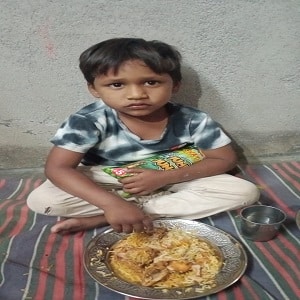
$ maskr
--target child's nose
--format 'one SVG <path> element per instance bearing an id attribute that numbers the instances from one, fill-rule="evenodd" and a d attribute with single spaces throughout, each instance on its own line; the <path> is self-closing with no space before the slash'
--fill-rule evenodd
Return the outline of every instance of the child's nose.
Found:
<path id="1" fill-rule="evenodd" d="M 146 94 L 142 86 L 137 85 L 133 85 L 128 88 L 127 97 L 127 99 L 132 100 L 138 99 L 146 97 Z"/>

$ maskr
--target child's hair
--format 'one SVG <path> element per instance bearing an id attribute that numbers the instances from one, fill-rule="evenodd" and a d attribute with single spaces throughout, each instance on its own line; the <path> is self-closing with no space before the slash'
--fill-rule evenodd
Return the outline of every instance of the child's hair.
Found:
<path id="1" fill-rule="evenodd" d="M 93 84 L 96 77 L 103 74 L 106 75 L 111 68 L 116 73 L 121 65 L 128 60 L 140 60 L 142 61 L 157 74 L 161 74 L 166 73 L 170 75 L 175 85 L 181 81 L 181 55 L 175 48 L 165 43 L 156 40 L 148 41 L 138 38 L 114 38 L 99 43 L 90 47 L 81 54 L 79 60 L 79 66 L 86 80 L 89 84 Z"/>

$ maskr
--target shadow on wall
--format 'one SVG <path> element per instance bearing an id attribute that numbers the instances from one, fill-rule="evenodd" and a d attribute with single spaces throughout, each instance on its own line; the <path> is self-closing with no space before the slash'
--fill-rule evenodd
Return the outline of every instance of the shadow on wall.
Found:
<path id="1" fill-rule="evenodd" d="M 183 64 L 182 69 L 182 83 L 179 92 L 175 95 L 174 96 L 174 102 L 180 103 L 185 105 L 190 106 L 197 108 L 198 108 L 199 100 L 202 94 L 202 90 L 201 88 L 199 76 L 197 72 L 189 66 Z"/>
<path id="2" fill-rule="evenodd" d="M 226 118 L 232 118 L 228 111 L 228 108 L 224 105 L 222 100 L 217 90 L 204 78 L 199 79 L 199 74 L 191 67 L 187 65 L 183 65 L 182 68 L 182 85 L 179 91 L 173 98 L 174 102 L 180 103 L 191 107 L 198 108 L 203 111 L 206 112 L 216 121 L 222 117 L 224 120 L 224 113 Z M 222 124 L 218 124 L 232 140 L 232 144 L 235 150 L 238 154 L 238 159 L 246 163 L 247 161 L 243 148 L 239 145 L 229 132 L 228 132 L 223 128 Z"/>

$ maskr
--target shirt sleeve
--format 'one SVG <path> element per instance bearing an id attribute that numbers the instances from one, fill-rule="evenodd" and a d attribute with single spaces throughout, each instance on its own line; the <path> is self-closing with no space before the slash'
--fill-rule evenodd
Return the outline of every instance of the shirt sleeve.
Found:
<path id="1" fill-rule="evenodd" d="M 190 127 L 190 131 L 195 145 L 201 149 L 207 150 L 210 149 L 216 149 L 224 146 L 230 143 L 231 139 L 226 135 L 218 123 L 213 120 L 208 114 L 202 112 L 199 114 L 194 115 L 191 120 Z"/>
<path id="2" fill-rule="evenodd" d="M 96 144 L 99 142 L 100 132 L 92 121 L 81 115 L 73 114 L 63 123 L 54 136 L 51 141 L 54 145 L 72 151 L 81 153 L 85 153 Z"/>

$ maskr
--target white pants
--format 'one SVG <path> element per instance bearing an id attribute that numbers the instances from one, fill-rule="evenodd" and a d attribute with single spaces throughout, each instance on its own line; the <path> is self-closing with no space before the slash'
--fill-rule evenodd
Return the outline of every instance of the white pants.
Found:
<path id="1" fill-rule="evenodd" d="M 256 186 L 252 183 L 234 176 L 226 174 L 223 174 L 176 184 L 166 187 L 164 192 L 159 193 L 155 193 L 149 196 L 133 197 L 126 199 L 128 201 L 134 201 L 148 214 L 158 217 L 177 217 L 187 219 L 197 219 L 209 216 L 223 211 L 227 211 L 250 205 L 258 200 L 259 196 L 259 192 Z M 99 208 L 91 204 L 60 189 L 47 180 L 30 194 L 27 200 L 27 203 L 30 209 L 38 213 L 54 216 L 73 217 L 87 217 L 99 215 L 103 215 L 103 211 Z M 99 185 L 109 190 L 121 190 L 121 185 L 116 179 L 102 171 L 102 166 L 92 167 L 83 167 L 81 166 L 77 168 Z"/>

